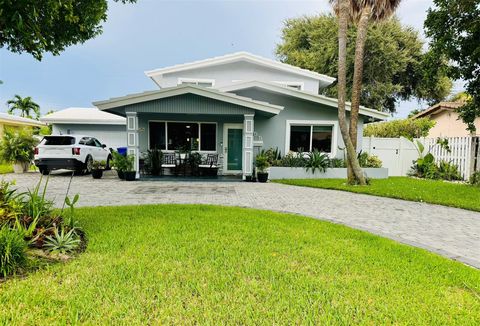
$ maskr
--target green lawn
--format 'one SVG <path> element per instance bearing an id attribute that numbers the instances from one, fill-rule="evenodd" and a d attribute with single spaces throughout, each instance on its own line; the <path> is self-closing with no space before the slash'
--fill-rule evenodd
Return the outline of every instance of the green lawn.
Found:
<path id="1" fill-rule="evenodd" d="M 75 260 L 62 264 L 55 264 L 21 279 L 12 279 L 0 285 L 0 324 L 150 324 L 364 324 L 455 324 L 472 325 L 480 323 L 480 271 L 430 253 L 346 227 L 299 216 L 249 209 L 186 205 L 159 205 L 154 206 L 86 208 L 78 211 L 82 223 L 89 236 L 88 250 Z"/>
<path id="2" fill-rule="evenodd" d="M 290 180 L 275 180 L 274 182 L 291 185 L 340 190 L 371 195 L 423 202 L 455 207 L 476 211 L 480 211 L 480 187 L 462 184 L 433 180 L 428 180 L 405 177 L 391 177 L 387 179 L 380 179 L 372 180 L 369 186 L 348 186 L 345 179 L 312 179 Z"/>

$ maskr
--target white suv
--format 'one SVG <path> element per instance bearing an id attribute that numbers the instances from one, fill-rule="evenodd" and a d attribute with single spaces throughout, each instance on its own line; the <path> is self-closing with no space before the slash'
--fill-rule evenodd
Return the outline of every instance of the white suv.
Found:
<path id="1" fill-rule="evenodd" d="M 107 169 L 109 169 L 112 156 L 109 150 L 95 138 L 89 136 L 69 135 L 54 135 L 50 136 L 45 136 L 40 143 L 35 149 L 34 162 L 42 174 L 48 174 L 51 170 L 64 169 L 75 170 L 78 174 L 90 173 L 92 169 L 92 165 L 93 161 L 105 161 L 107 165 Z"/>

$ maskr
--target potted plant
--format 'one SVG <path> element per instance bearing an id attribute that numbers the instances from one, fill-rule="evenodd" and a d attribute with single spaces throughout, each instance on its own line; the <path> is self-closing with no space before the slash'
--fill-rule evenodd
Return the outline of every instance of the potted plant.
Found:
<path id="1" fill-rule="evenodd" d="M 268 173 L 267 169 L 268 169 L 270 165 L 268 161 L 268 157 L 266 155 L 260 154 L 256 156 L 255 167 L 256 165 L 257 174 L 257 178 L 259 182 L 263 183 L 267 182 L 268 178 Z"/>
<path id="2" fill-rule="evenodd" d="M 124 172 L 125 180 L 128 181 L 135 181 L 136 179 L 136 172 L 134 169 L 134 164 L 135 156 L 130 154 L 125 156 L 125 168 Z"/>
<path id="3" fill-rule="evenodd" d="M 91 173 L 93 178 L 96 179 L 101 179 L 103 175 L 103 170 L 104 170 L 106 166 L 106 162 L 103 160 L 101 161 L 94 161 L 92 164 L 92 169 Z"/>
<path id="4" fill-rule="evenodd" d="M 0 161 L 4 161 L 13 164 L 15 174 L 17 173 L 27 172 L 34 157 L 34 147 L 36 146 L 37 142 L 30 131 L 26 129 L 16 130 L 5 128 L 4 135 L 0 143 Z"/>
<path id="5" fill-rule="evenodd" d="M 125 177 L 124 173 L 126 169 L 126 156 L 121 154 L 118 152 L 113 152 L 113 160 L 112 165 L 116 170 L 119 178 L 123 180 Z"/>

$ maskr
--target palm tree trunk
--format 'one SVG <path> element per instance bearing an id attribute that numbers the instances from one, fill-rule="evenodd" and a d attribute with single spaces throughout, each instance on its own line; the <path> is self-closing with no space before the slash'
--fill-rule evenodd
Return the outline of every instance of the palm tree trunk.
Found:
<path id="1" fill-rule="evenodd" d="M 351 105 L 349 134 L 353 145 L 356 150 L 358 150 L 357 146 L 358 132 L 358 121 L 360 101 L 362 82 L 364 58 L 364 52 L 368 27 L 372 12 L 372 9 L 369 5 L 363 8 L 360 18 L 358 22 L 355 55 L 354 70 Z M 355 182 L 353 170 L 349 167 L 348 170 L 348 177 L 349 183 Z"/>
<path id="2" fill-rule="evenodd" d="M 357 158 L 355 147 L 354 147 L 349 134 L 346 118 L 346 110 L 345 106 L 346 98 L 346 69 L 347 47 L 347 35 L 349 11 L 349 0 L 339 0 L 338 5 L 338 9 L 339 29 L 338 34 L 339 48 L 338 71 L 338 114 L 340 130 L 344 141 L 347 153 L 347 166 L 350 166 L 356 179 L 360 185 L 365 185 L 366 183 L 364 175 Z"/>

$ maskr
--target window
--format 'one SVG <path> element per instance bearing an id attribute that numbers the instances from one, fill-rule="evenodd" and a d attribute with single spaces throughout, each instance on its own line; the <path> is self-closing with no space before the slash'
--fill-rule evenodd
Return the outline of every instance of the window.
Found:
<path id="1" fill-rule="evenodd" d="M 169 122 L 167 125 L 167 137 L 168 141 L 167 143 L 168 149 L 173 150 L 198 150 L 199 129 L 197 128 L 199 127 L 197 123 L 185 123 Z"/>
<path id="2" fill-rule="evenodd" d="M 215 151 L 216 149 L 216 124 L 209 123 L 205 123 L 200 125 L 201 129 L 200 138 L 201 142 L 200 146 L 201 150 L 206 151 Z"/>
<path id="3" fill-rule="evenodd" d="M 304 86 L 304 83 L 302 82 L 295 82 L 281 81 L 277 81 L 279 82 L 274 82 L 284 87 L 289 88 L 295 89 L 298 90 L 303 90 Z"/>
<path id="4" fill-rule="evenodd" d="M 158 122 L 151 121 L 149 124 L 150 149 L 156 148 L 163 150 L 181 150 L 204 151 L 216 151 L 216 129 L 217 127 L 215 123 L 180 122 Z"/>
<path id="5" fill-rule="evenodd" d="M 289 150 L 296 152 L 302 151 L 303 152 L 310 152 L 316 150 L 321 152 L 330 153 L 332 152 L 333 133 L 333 126 L 329 125 L 290 125 L 290 141 Z"/>
<path id="6" fill-rule="evenodd" d="M 183 78 L 179 78 L 178 83 L 178 85 L 183 85 L 185 84 L 190 85 L 194 85 L 204 87 L 213 87 L 214 85 L 214 80 L 208 79 L 197 79 Z"/>
<path id="7" fill-rule="evenodd" d="M 149 127 L 149 131 L 150 147 L 151 149 L 155 149 L 166 150 L 166 137 L 165 122 L 150 122 Z"/>
<path id="8" fill-rule="evenodd" d="M 43 145 L 51 145 L 64 146 L 71 145 L 75 144 L 75 138 L 73 137 L 52 136 L 46 136 L 43 141 Z"/>

